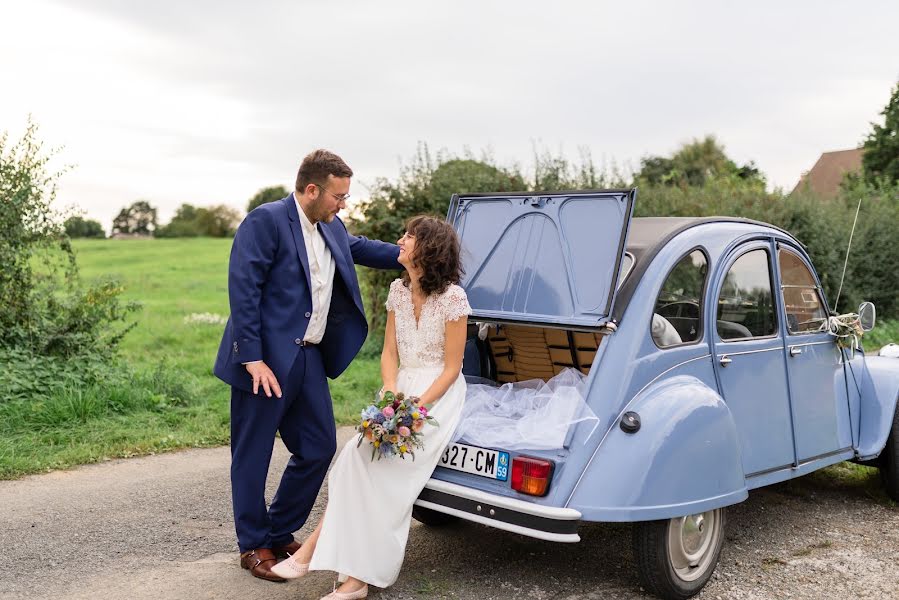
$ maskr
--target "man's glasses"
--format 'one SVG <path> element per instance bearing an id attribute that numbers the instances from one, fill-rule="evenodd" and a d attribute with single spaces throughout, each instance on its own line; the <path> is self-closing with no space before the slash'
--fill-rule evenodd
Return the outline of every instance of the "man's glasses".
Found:
<path id="1" fill-rule="evenodd" d="M 350 198 L 350 194 L 335 194 L 323 186 L 318 184 L 314 184 L 321 190 L 329 194 L 335 198 L 339 201 L 343 202 L 347 202 Z"/>

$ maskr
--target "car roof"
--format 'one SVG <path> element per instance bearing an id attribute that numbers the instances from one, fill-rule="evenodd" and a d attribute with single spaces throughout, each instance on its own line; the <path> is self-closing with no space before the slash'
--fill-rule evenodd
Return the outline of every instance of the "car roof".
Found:
<path id="1" fill-rule="evenodd" d="M 711 216 L 707 217 L 637 217 L 632 219 L 629 228 L 626 252 L 632 255 L 634 263 L 617 293 L 612 316 L 612 321 L 619 322 L 647 267 L 666 244 L 676 236 L 691 228 L 712 223 L 735 223 L 750 224 L 778 230 L 795 240 L 792 235 L 780 228 L 764 222 L 743 218 L 723 216 Z"/>

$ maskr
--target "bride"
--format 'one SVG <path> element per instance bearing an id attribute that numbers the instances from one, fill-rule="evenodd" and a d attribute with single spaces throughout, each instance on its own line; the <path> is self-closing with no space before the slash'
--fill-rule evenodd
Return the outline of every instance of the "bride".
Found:
<path id="1" fill-rule="evenodd" d="M 333 570 L 348 577 L 340 587 L 321 600 L 353 600 L 367 597 L 368 585 L 387 587 L 395 583 L 402 565 L 414 501 L 428 481 L 459 420 L 466 393 L 466 384 L 461 372 L 468 315 L 471 311 L 464 291 L 457 285 L 462 274 L 458 236 L 448 223 L 431 217 L 415 217 L 408 222 L 404 236 L 397 241 L 400 248 L 399 261 L 407 271 L 391 284 L 386 305 L 388 313 L 381 363 L 383 390 L 417 397 L 440 427 L 424 426 L 424 449 L 416 451 L 415 461 L 393 457 L 372 461 L 368 443 L 358 446 L 355 435 L 343 448 L 328 477 L 329 499 L 322 521 L 294 555 L 272 568 L 273 573 L 287 579 L 299 578 L 311 570 Z"/>

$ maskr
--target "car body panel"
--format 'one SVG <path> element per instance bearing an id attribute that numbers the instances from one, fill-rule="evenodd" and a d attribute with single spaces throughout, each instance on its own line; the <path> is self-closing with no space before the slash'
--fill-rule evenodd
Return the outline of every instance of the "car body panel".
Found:
<path id="1" fill-rule="evenodd" d="M 583 513 L 585 520 L 610 521 L 637 521 L 661 519 L 718 508 L 744 500 L 748 494 L 744 478 L 739 468 L 740 458 L 737 430 L 729 409 L 716 392 L 693 375 L 676 375 L 656 382 L 642 392 L 627 409 L 642 415 L 640 431 L 630 434 L 617 427 L 611 428 L 602 442 L 585 478 L 577 487 L 568 504 Z M 710 357 L 695 362 L 694 370 L 711 375 Z"/>
<path id="2" fill-rule="evenodd" d="M 860 460 L 869 460 L 877 457 L 884 448 L 891 428 L 899 394 L 899 359 L 876 356 L 863 356 L 864 367 L 860 373 L 854 373 L 860 380 L 861 387 L 860 426 L 857 454 Z M 856 368 L 856 361 L 853 361 L 852 368 Z"/>

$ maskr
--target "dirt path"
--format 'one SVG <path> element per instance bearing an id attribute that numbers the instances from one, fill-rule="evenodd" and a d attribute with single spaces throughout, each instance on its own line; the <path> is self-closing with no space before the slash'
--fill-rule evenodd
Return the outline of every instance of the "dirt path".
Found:
<path id="1" fill-rule="evenodd" d="M 316 572 L 296 584 L 271 584 L 251 578 L 238 566 L 231 514 L 227 447 L 115 461 L 0 484 L 0 543 L 6 559 L 0 562 L 0 600 L 27 598 L 114 599 L 317 599 L 331 590 L 333 574 Z M 714 579 L 699 597 L 704 599 L 819 598 L 899 598 L 899 510 L 869 496 L 863 488 L 833 484 L 821 479 L 771 487 L 753 494 L 748 501 L 729 510 L 726 548 Z M 434 531 L 414 522 L 406 562 L 400 580 L 390 590 L 374 591 L 370 597 L 384 599 L 456 598 L 470 600 L 526 598 L 549 599 L 644 598 L 633 574 L 628 525 L 588 525 L 581 529 L 583 541 L 575 545 L 556 545 L 465 523 Z M 288 454 L 278 442 L 268 489 L 273 491 Z M 316 524 L 327 495 L 322 493 L 309 524 Z M 339 437 L 347 440 L 352 430 L 342 427 Z"/>

